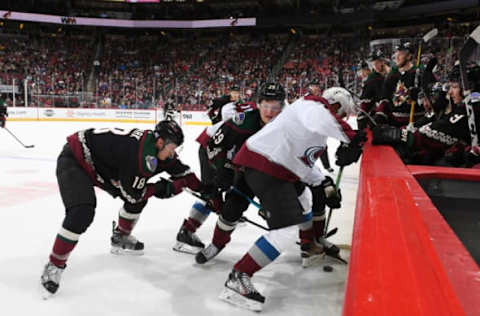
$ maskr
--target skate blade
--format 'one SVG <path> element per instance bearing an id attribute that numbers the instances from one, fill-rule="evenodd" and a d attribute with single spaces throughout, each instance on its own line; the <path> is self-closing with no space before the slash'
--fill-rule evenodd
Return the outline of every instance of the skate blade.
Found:
<path id="1" fill-rule="evenodd" d="M 195 255 L 203 249 L 204 248 L 196 247 L 192 246 L 185 243 L 180 242 L 176 241 L 178 242 L 171 248 L 175 251 L 190 254 Z"/>
<path id="2" fill-rule="evenodd" d="M 327 258 L 330 258 L 334 260 L 343 264 L 348 264 L 348 261 L 343 258 L 339 255 L 335 256 L 331 255 L 327 255 Z"/>
<path id="3" fill-rule="evenodd" d="M 323 252 L 322 254 L 310 256 L 311 257 L 302 257 L 302 266 L 303 268 L 307 268 L 314 265 L 320 264 L 320 262 L 322 262 L 325 257 L 325 255 Z"/>
<path id="4" fill-rule="evenodd" d="M 219 299 L 220 299 L 228 303 L 238 307 L 250 310 L 256 312 L 261 312 L 263 307 L 263 303 L 249 299 L 232 290 L 228 288 L 225 288 L 221 294 L 219 295 Z"/>
<path id="5" fill-rule="evenodd" d="M 142 250 L 122 249 L 124 248 L 116 247 L 112 246 L 110 252 L 113 254 L 117 255 L 136 256 L 140 256 L 144 254 L 144 251 Z"/>
<path id="6" fill-rule="evenodd" d="M 48 300 L 55 296 L 56 293 L 53 293 L 49 292 L 40 282 L 39 287 L 39 289 L 40 295 L 43 300 Z"/>

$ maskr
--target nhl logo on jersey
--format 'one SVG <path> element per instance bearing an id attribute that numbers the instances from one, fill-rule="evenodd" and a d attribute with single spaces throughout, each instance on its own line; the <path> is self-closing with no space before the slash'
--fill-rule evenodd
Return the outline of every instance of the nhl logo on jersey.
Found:
<path id="1" fill-rule="evenodd" d="M 314 165 L 316 161 L 321 155 L 326 148 L 325 146 L 313 146 L 306 149 L 304 155 L 300 157 L 298 157 L 304 164 L 311 168 L 313 168 Z"/>
<path id="2" fill-rule="evenodd" d="M 148 169 L 150 172 L 154 172 L 156 170 L 158 162 L 157 163 L 157 158 L 153 156 L 148 155 L 145 159 L 146 161 L 146 165 Z"/>
<path id="3" fill-rule="evenodd" d="M 245 118 L 245 113 L 241 112 L 239 113 L 237 112 L 233 117 L 232 119 L 233 121 L 236 125 L 240 125 L 244 122 Z"/>

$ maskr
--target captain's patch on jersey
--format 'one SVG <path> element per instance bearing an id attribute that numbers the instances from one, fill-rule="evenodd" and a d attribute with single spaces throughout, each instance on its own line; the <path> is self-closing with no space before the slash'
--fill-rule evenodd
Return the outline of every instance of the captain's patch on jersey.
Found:
<path id="1" fill-rule="evenodd" d="M 236 125 L 240 125 L 244 122 L 245 118 L 245 113 L 241 112 L 240 113 L 236 113 L 233 117 L 232 119 L 233 121 Z"/>
<path id="2" fill-rule="evenodd" d="M 150 172 L 154 172 L 156 170 L 158 162 L 157 163 L 157 158 L 153 156 L 148 155 L 145 159 L 146 161 L 146 165 L 148 169 Z"/>

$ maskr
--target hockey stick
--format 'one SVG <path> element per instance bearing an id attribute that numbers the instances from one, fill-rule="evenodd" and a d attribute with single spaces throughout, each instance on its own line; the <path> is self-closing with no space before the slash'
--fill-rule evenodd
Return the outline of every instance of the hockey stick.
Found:
<path id="1" fill-rule="evenodd" d="M 473 109 L 472 103 L 480 102 L 480 98 L 479 91 L 477 91 L 470 93 L 470 89 L 468 80 L 466 72 L 466 65 L 468 60 L 480 42 L 480 26 L 477 26 L 473 32 L 470 35 L 468 39 L 462 48 L 460 52 L 459 62 L 460 75 L 462 87 L 465 95 L 467 95 L 464 101 L 466 109 L 468 120 L 468 126 L 471 138 L 471 151 L 473 154 L 473 148 L 478 145 L 478 135 L 476 126 L 475 121 L 475 115 Z"/>
<path id="2" fill-rule="evenodd" d="M 419 42 L 418 50 L 417 53 L 416 66 L 416 70 L 414 82 L 414 87 L 418 87 L 419 81 L 420 70 L 419 68 L 422 49 L 422 43 L 424 42 L 426 43 L 436 36 L 438 33 L 438 29 L 434 28 L 426 34 L 423 37 Z M 413 129 L 413 122 L 415 106 L 415 100 L 411 100 L 411 106 L 410 110 L 409 123 L 407 127 L 408 128 Z"/>
<path id="3" fill-rule="evenodd" d="M 377 126 L 377 124 L 373 118 L 372 118 L 370 114 L 365 111 L 355 102 L 355 109 L 360 112 L 364 114 L 365 114 L 366 117 L 372 122 L 374 126 Z M 361 99 L 360 96 L 349 89 L 345 87 L 342 87 L 346 90 L 354 97 L 360 100 Z"/>
<path id="4" fill-rule="evenodd" d="M 339 184 L 343 173 L 344 166 L 343 166 L 341 167 L 340 168 L 337 177 L 335 185 L 335 190 L 338 191 Z M 326 235 L 328 231 L 328 228 L 332 214 L 332 208 L 330 208 L 329 211 L 326 222 L 324 230 L 324 235 Z"/>
<path id="5" fill-rule="evenodd" d="M 238 220 L 245 222 L 247 222 L 251 224 L 264 230 L 269 231 L 270 229 L 249 219 L 245 216 L 243 216 Z M 207 203 L 208 205 L 209 201 L 196 192 L 188 188 L 184 188 L 183 190 L 189 193 L 199 199 Z M 243 196 L 243 193 L 237 190 L 236 192 Z M 252 202 L 250 202 L 256 206 L 254 203 L 259 204 L 252 200 Z M 245 197 L 249 197 L 247 196 L 245 195 Z"/>
<path id="6" fill-rule="evenodd" d="M 17 138 L 10 130 L 5 127 L 3 127 L 13 138 L 25 148 L 32 148 L 35 146 L 33 145 L 26 145 Z"/>

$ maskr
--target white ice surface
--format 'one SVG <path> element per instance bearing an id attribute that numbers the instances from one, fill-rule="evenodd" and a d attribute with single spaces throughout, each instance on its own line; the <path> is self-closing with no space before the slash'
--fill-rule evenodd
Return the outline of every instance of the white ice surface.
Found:
<path id="1" fill-rule="evenodd" d="M 112 198 L 102 190 L 97 190 L 97 206 L 95 219 L 71 255 L 57 295 L 46 302 L 40 298 L 39 279 L 64 216 L 64 212 L 55 177 L 56 159 L 68 135 L 84 128 L 117 126 L 126 128 L 137 127 L 144 129 L 153 127 L 145 124 L 73 122 L 7 122 L 7 127 L 26 144 L 36 144 L 34 149 L 24 149 L 4 130 L 0 129 L 0 240 L 2 244 L 0 253 L 0 315 L 56 316 L 113 315 L 183 315 L 187 316 L 216 315 L 247 315 L 252 313 L 229 305 L 217 299 L 231 268 L 264 232 L 250 224 L 239 228 L 233 233 L 231 242 L 214 261 L 203 266 L 195 264 L 193 256 L 172 251 L 176 233 L 195 200 L 187 192 L 168 200 L 150 199 L 133 234 L 145 243 L 145 255 L 140 257 L 115 256 L 109 253 L 112 220 L 116 220 L 122 200 Z M 255 274 L 252 280 L 257 288 L 266 298 L 263 315 L 341 315 L 347 267 L 329 260 L 317 266 L 306 269 L 301 268 L 299 249 L 294 243 L 272 264 Z M 345 168 L 341 183 L 343 198 L 343 209 L 334 211 L 330 227 L 339 227 L 339 232 L 330 239 L 337 243 L 350 245 L 359 168 L 358 164 Z M 179 157 L 199 175 L 196 137 L 204 127 L 198 126 L 185 126 L 186 143 Z M 199 237 L 208 245 L 217 216 L 212 215 L 198 231 Z M 251 219 L 265 224 L 256 214 L 256 209 L 252 207 L 244 214 Z M 331 140 L 329 152 L 333 166 L 336 142 Z M 323 264 L 332 264 L 334 272 L 328 273 L 322 271 Z M 348 251 L 341 251 L 347 259 Z"/>

